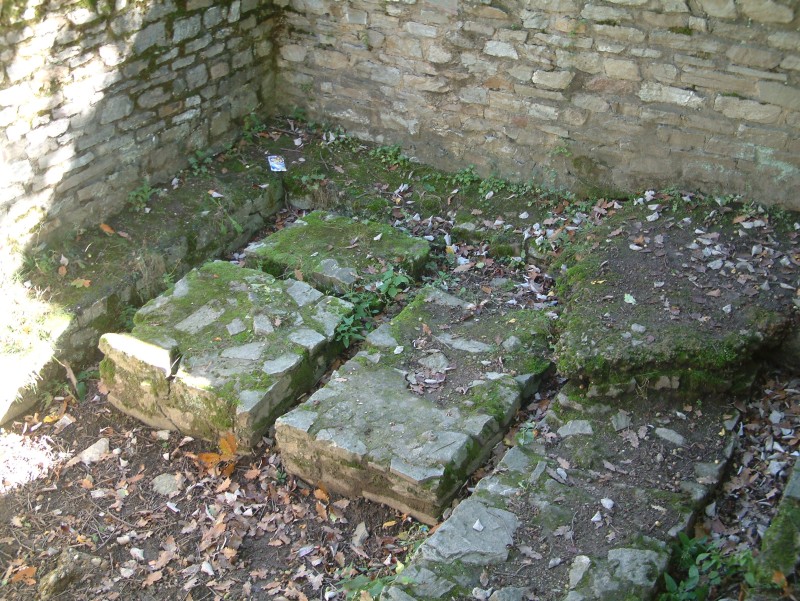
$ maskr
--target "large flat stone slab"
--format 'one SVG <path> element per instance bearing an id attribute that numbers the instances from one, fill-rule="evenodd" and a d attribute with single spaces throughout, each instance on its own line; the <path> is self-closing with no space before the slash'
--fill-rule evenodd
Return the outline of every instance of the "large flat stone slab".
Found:
<path id="1" fill-rule="evenodd" d="M 558 371 L 575 384 L 580 384 L 588 397 L 619 399 L 632 395 L 692 402 L 697 398 L 727 398 L 747 394 L 764 357 L 783 343 L 796 329 L 797 252 L 795 238 L 764 220 L 742 214 L 683 208 L 677 211 L 663 201 L 644 205 L 627 203 L 612 210 L 600 225 L 585 231 L 581 241 L 569 246 L 559 260 L 564 262 L 558 285 L 563 311 L 559 324 L 561 335 L 555 349 Z"/>
<path id="2" fill-rule="evenodd" d="M 169 292 L 154 299 L 137 312 L 132 334 L 105 334 L 99 343 L 105 357 L 101 364 L 101 379 L 109 391 L 108 398 L 117 408 L 155 427 L 173 429 L 215 441 L 222 432 L 234 431 L 241 446 L 252 445 L 276 419 L 317 382 L 341 348 L 334 340 L 336 327 L 353 309 L 348 302 L 324 295 L 306 283 L 293 280 L 279 281 L 266 273 L 213 261 L 186 275 Z"/>
<path id="3" fill-rule="evenodd" d="M 371 333 L 363 350 L 334 373 L 328 384 L 276 422 L 276 435 L 287 471 L 347 496 L 363 496 L 408 512 L 425 522 L 434 523 L 472 471 L 479 466 L 502 435 L 517 410 L 524 393 L 531 394 L 550 365 L 546 359 L 549 319 L 534 311 L 514 310 L 501 318 L 482 321 L 472 305 L 428 287 L 390 323 Z"/>
<path id="4" fill-rule="evenodd" d="M 328 292 L 342 294 L 358 286 L 374 285 L 389 267 L 400 268 L 412 277 L 418 276 L 428 259 L 430 246 L 426 240 L 412 237 L 386 224 L 356 220 L 322 211 L 314 211 L 285 229 L 247 247 L 244 252 L 247 266 L 261 269 L 277 277 L 302 273 L 303 279 Z"/>

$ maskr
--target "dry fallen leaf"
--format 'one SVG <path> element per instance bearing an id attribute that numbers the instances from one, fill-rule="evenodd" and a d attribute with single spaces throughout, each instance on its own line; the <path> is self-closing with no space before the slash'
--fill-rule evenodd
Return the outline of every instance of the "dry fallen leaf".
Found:
<path id="1" fill-rule="evenodd" d="M 104 232 L 108 235 L 111 235 L 115 233 L 115 231 L 112 227 L 105 223 L 101 223 L 99 227 Z"/>
<path id="2" fill-rule="evenodd" d="M 145 579 L 142 583 L 142 588 L 148 587 L 162 579 L 163 574 L 161 570 L 157 570 L 159 571 L 154 572 L 149 575 Z"/>

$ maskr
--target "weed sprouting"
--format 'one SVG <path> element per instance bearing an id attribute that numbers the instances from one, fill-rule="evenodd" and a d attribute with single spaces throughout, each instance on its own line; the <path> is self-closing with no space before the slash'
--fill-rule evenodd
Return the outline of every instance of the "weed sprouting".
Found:
<path id="1" fill-rule="evenodd" d="M 142 184 L 142 185 L 128 193 L 127 201 L 128 207 L 134 212 L 145 212 L 146 206 L 151 197 L 156 190 L 150 186 L 146 179 Z"/>
<path id="2" fill-rule="evenodd" d="M 382 164 L 388 168 L 393 168 L 406 167 L 410 165 L 410 159 L 402 153 L 402 150 L 399 145 L 390 145 L 388 146 L 380 146 L 373 149 L 369 152 L 369 156 L 379 160 Z"/>
<path id="3" fill-rule="evenodd" d="M 677 542 L 675 576 L 665 573 L 664 578 L 666 591 L 659 596 L 659 601 L 705 601 L 715 594 L 737 584 L 744 588 L 760 589 L 779 588 L 759 567 L 749 549 L 726 555 L 722 551 L 717 543 L 711 541 L 706 537 L 692 538 L 681 532 Z"/>

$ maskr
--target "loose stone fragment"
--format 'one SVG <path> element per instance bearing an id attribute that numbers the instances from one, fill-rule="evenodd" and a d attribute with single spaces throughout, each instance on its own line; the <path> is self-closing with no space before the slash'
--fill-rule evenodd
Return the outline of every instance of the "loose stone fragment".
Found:
<path id="1" fill-rule="evenodd" d="M 660 438 L 677 446 L 681 447 L 685 446 L 686 442 L 685 438 L 680 434 L 670 429 L 661 427 L 654 430 L 655 434 Z"/>

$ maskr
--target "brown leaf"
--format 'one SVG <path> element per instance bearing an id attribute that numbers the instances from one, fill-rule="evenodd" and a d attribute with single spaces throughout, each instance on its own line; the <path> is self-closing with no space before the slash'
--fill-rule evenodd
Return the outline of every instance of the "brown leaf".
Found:
<path id="1" fill-rule="evenodd" d="M 430 328 L 426 323 L 422 323 L 422 330 L 424 335 L 429 336 L 433 333 L 432 332 Z"/>
<path id="2" fill-rule="evenodd" d="M 163 575 L 161 570 L 149 574 L 142 583 L 142 588 L 146 588 L 161 580 Z"/>
<path id="3" fill-rule="evenodd" d="M 131 236 L 127 233 L 122 231 L 117 231 L 117 233 L 119 236 L 124 238 L 128 240 L 131 240 Z"/>
<path id="4" fill-rule="evenodd" d="M 260 475 L 260 469 L 253 467 L 248 470 L 244 473 L 244 477 L 248 480 L 252 480 L 256 478 Z"/>
<path id="5" fill-rule="evenodd" d="M 67 267 L 63 265 L 60 265 L 58 269 L 58 275 L 62 277 L 66 275 L 67 271 Z"/>
<path id="6" fill-rule="evenodd" d="M 69 284 L 72 286 L 77 288 L 88 287 L 91 285 L 91 281 L 87 279 L 83 279 L 79 278 L 74 280 Z"/>
<path id="7" fill-rule="evenodd" d="M 196 458 L 201 462 L 209 469 L 216 467 L 220 463 L 222 459 L 221 455 L 217 453 L 205 452 L 207 453 L 199 453 Z"/>
<path id="8" fill-rule="evenodd" d="M 37 568 L 34 566 L 27 566 L 14 573 L 10 580 L 13 583 L 24 581 L 26 585 L 31 585 L 35 584 L 35 580 L 32 578 L 35 573 Z"/>
<path id="9" fill-rule="evenodd" d="M 453 273 L 463 273 L 469 270 L 474 266 L 474 262 L 468 262 L 468 263 L 457 266 L 453 271 Z"/>
<path id="10" fill-rule="evenodd" d="M 220 437 L 219 446 L 223 462 L 224 461 L 231 461 L 236 457 L 237 449 L 237 442 L 235 436 L 231 431 Z"/>
<path id="11" fill-rule="evenodd" d="M 108 235 L 111 235 L 115 233 L 115 231 L 112 227 L 105 223 L 101 223 L 99 227 L 102 231 Z"/>
<path id="12" fill-rule="evenodd" d="M 301 270 L 299 269 L 295 269 L 294 272 L 295 279 L 299 281 L 303 281 L 303 274 Z"/>
<path id="13" fill-rule="evenodd" d="M 329 502 L 329 495 L 321 485 L 320 487 L 314 490 L 314 497 L 320 501 L 327 503 Z"/>
<path id="14" fill-rule="evenodd" d="M 315 507 L 317 513 L 324 521 L 328 521 L 328 515 L 326 507 L 321 502 L 317 501 Z"/>

